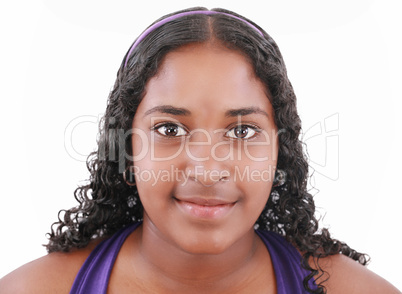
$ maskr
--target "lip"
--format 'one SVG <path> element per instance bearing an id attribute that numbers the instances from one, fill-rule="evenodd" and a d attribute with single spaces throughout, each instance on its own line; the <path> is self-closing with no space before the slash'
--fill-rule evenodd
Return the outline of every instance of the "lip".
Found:
<path id="1" fill-rule="evenodd" d="M 235 206 L 236 202 L 231 202 L 219 199 L 214 198 L 210 198 L 192 197 L 193 198 L 180 199 L 174 198 L 176 202 L 182 211 L 187 214 L 193 217 L 201 219 L 217 219 L 222 218 L 228 214 L 229 214 L 233 207 Z"/>

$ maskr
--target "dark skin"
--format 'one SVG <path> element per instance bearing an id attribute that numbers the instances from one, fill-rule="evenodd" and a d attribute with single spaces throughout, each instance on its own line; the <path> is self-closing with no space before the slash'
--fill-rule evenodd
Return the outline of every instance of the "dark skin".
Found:
<path id="1" fill-rule="evenodd" d="M 186 183 L 184 175 L 154 182 L 141 180 L 140 173 L 136 175 L 137 188 L 144 207 L 144 223 L 128 237 L 120 251 L 112 272 L 108 293 L 276 293 L 275 275 L 268 250 L 253 230 L 253 225 L 264 207 L 272 184 L 273 172 L 264 180 L 235 180 L 234 175 L 235 170 L 244 171 L 249 166 L 258 171 L 275 170 L 277 156 L 276 127 L 273 121 L 273 112 L 264 86 L 253 73 L 252 67 L 244 56 L 214 43 L 198 45 L 188 45 L 167 55 L 157 75 L 149 81 L 144 98 L 139 107 L 132 127 L 143 131 L 153 146 L 155 156 L 165 160 L 157 161 L 150 154 L 134 159 L 134 164 L 140 171 L 149 170 L 155 171 L 170 170 L 170 166 L 189 173 Z M 87 248 L 68 253 L 52 253 L 22 267 L 0 280 L 0 293 L 68 293 L 78 271 L 86 258 L 98 241 L 94 241 Z M 345 256 L 338 255 L 321 259 L 320 264 L 330 275 L 330 279 L 324 283 L 329 293 L 401 293 L 380 277 Z M 134 156 L 141 153 L 139 136 L 133 136 Z M 204 176 L 207 170 L 219 170 L 218 176 Z M 209 208 L 199 207 L 200 198 L 207 199 Z M 228 142 L 213 150 L 213 146 L 220 142 Z M 233 157 L 220 160 L 234 150 Z M 258 127 L 259 132 L 255 132 L 246 126 Z M 196 173 L 196 166 L 201 166 L 202 174 Z M 180 150 L 181 144 L 187 144 L 188 149 Z M 194 144 L 208 141 L 212 144 Z M 239 125 L 247 127 L 233 130 Z M 195 133 L 198 128 L 205 131 Z M 150 145 L 143 145 L 149 150 Z"/>
<path id="2" fill-rule="evenodd" d="M 142 228 L 133 234 L 122 249 L 123 254 L 119 256 L 115 269 L 120 268 L 126 270 L 113 270 L 109 289 L 110 293 L 124 293 L 136 289 L 143 293 L 248 293 L 252 290 L 256 293 L 276 293 L 275 286 L 275 278 L 269 254 L 260 240 L 256 239 L 256 243 L 246 257 L 239 257 L 226 266 L 222 266 L 216 259 L 203 256 L 190 258 L 197 262 L 193 265 L 188 257 L 176 263 L 170 254 L 162 250 L 171 246 L 154 246 L 158 254 L 152 257 L 160 257 L 160 260 L 149 260 L 148 254 L 143 252 L 141 241 Z M 135 251 L 134 260 L 124 259 L 125 252 L 129 253 Z M 117 281 L 126 281 L 124 288 Z M 202 262 L 198 259 L 203 258 L 207 259 Z M 230 268 L 230 264 L 237 267 Z"/>

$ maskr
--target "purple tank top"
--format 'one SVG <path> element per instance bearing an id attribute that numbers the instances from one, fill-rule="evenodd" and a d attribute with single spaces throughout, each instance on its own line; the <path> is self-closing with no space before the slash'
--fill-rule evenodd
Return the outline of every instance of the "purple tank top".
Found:
<path id="1" fill-rule="evenodd" d="M 113 266 L 119 251 L 125 240 L 141 223 L 136 223 L 122 229 L 116 233 L 110 238 L 101 242 L 91 253 L 88 257 L 78 273 L 71 289 L 70 294 L 106 294 L 110 276 Z M 307 293 L 303 286 L 303 279 L 308 275 L 308 271 L 301 267 L 301 255 L 297 250 L 280 235 L 272 232 L 257 230 L 256 232 L 264 243 L 269 251 L 275 272 L 278 294 L 290 294 Z M 309 280 L 310 288 L 316 289 L 315 281 Z"/>

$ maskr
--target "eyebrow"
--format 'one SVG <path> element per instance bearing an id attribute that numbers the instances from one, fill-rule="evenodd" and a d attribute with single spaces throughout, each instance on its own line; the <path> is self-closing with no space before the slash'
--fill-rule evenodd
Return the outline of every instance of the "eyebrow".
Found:
<path id="1" fill-rule="evenodd" d="M 192 114 L 191 113 L 188 109 L 176 107 L 169 105 L 160 105 L 162 106 L 157 106 L 150 109 L 145 112 L 144 116 L 146 116 L 155 112 L 165 113 L 168 114 L 184 116 L 188 116 Z"/>
<path id="2" fill-rule="evenodd" d="M 227 117 L 246 116 L 244 115 L 255 114 L 261 114 L 266 116 L 269 117 L 268 113 L 258 107 L 245 107 L 247 108 L 232 109 L 225 112 L 225 116 Z"/>
<path id="3" fill-rule="evenodd" d="M 187 116 L 191 115 L 191 111 L 185 108 L 182 108 L 169 105 L 161 105 L 152 108 L 146 111 L 144 115 L 145 116 L 149 115 L 155 112 L 157 112 L 181 116 Z M 268 113 L 258 107 L 244 107 L 246 108 L 231 109 L 226 111 L 225 113 L 225 117 L 231 117 L 244 116 L 252 114 L 261 114 L 267 117 L 269 117 Z"/>

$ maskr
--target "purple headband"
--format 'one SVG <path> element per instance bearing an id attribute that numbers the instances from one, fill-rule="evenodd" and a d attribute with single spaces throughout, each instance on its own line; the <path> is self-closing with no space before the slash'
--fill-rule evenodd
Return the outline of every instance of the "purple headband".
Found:
<path id="1" fill-rule="evenodd" d="M 256 31 L 262 36 L 263 36 L 263 34 L 259 29 L 249 22 L 244 19 L 241 18 L 234 15 L 222 12 L 205 10 L 200 10 L 202 11 L 190 11 L 176 14 L 163 19 L 160 21 L 154 24 L 144 31 L 137 39 L 130 49 L 126 57 L 124 67 L 126 67 L 129 58 L 132 52 L 141 41 L 149 34 L 154 30 L 167 23 L 173 20 L 184 16 L 197 14 L 208 15 L 220 14 L 232 17 L 233 18 L 237 19 L 245 23 L 251 27 Z"/>

